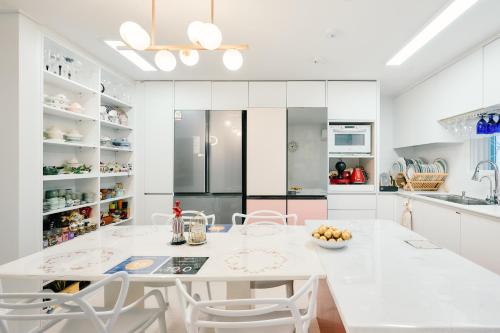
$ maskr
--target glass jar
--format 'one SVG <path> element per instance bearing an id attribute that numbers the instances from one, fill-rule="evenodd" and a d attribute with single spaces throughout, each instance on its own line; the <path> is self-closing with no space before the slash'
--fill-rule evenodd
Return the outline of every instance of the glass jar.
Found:
<path id="1" fill-rule="evenodd" d="M 189 226 L 188 245 L 200 245 L 206 243 L 206 217 L 201 213 L 189 219 L 188 226 Z"/>
<path id="2" fill-rule="evenodd" d="M 48 246 L 52 246 L 57 245 L 57 238 L 54 232 L 52 231 L 48 231 L 47 236 L 48 242 Z"/>
<path id="3" fill-rule="evenodd" d="M 50 233 L 47 231 L 43 231 L 43 247 L 44 249 L 48 247 L 49 245 L 48 234 Z"/>
<path id="4" fill-rule="evenodd" d="M 69 229 L 68 227 L 64 227 L 63 229 L 62 227 L 62 238 L 63 242 L 65 242 L 69 240 Z"/>

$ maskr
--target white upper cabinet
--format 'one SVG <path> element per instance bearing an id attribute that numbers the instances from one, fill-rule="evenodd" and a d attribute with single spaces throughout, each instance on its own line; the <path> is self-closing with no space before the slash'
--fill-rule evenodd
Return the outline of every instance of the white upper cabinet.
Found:
<path id="1" fill-rule="evenodd" d="M 373 81 L 328 81 L 328 116 L 329 120 L 359 121 L 375 121 L 377 116 L 378 92 L 377 83 Z"/>
<path id="2" fill-rule="evenodd" d="M 286 195 L 287 187 L 287 113 L 285 108 L 258 108 L 254 109 L 250 108 L 247 113 L 247 195 Z"/>
<path id="3" fill-rule="evenodd" d="M 326 85 L 324 81 L 287 81 L 287 107 L 326 107 Z"/>
<path id="4" fill-rule="evenodd" d="M 144 193 L 173 193 L 174 124 L 173 107 L 173 82 L 160 82 L 148 82 L 144 83 L 144 96 L 145 106 L 144 110 L 145 132 L 145 182 Z"/>
<path id="5" fill-rule="evenodd" d="M 246 110 L 248 107 L 248 82 L 234 82 L 236 81 L 218 82 L 214 81 L 212 84 L 212 110 Z"/>
<path id="6" fill-rule="evenodd" d="M 437 110 L 439 119 L 447 118 L 480 109 L 483 105 L 483 51 L 480 49 L 464 58 L 458 62 L 444 70 L 437 75 L 437 81 L 434 88 L 438 92 L 434 101 L 439 108 Z"/>
<path id="7" fill-rule="evenodd" d="M 212 83 L 209 81 L 176 81 L 175 84 L 175 110 L 208 110 L 212 109 L 212 93 L 211 89 Z"/>
<path id="8" fill-rule="evenodd" d="M 487 107 L 498 104 L 500 104 L 500 39 L 496 39 L 496 40 L 492 42 L 484 47 L 484 106 Z"/>
<path id="9" fill-rule="evenodd" d="M 249 108 L 285 108 L 287 105 L 287 89 L 286 82 L 282 81 L 283 82 L 272 82 L 261 81 L 257 82 L 249 82 Z"/>

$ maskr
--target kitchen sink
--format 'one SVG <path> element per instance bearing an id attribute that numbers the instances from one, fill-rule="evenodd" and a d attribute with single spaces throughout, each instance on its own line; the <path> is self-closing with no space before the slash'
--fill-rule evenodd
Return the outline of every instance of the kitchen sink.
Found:
<path id="1" fill-rule="evenodd" d="M 447 194 L 419 194 L 422 196 L 431 198 L 445 201 L 464 205 L 489 205 L 493 204 L 485 200 L 474 198 L 468 197 L 464 197 L 459 195 Z"/>

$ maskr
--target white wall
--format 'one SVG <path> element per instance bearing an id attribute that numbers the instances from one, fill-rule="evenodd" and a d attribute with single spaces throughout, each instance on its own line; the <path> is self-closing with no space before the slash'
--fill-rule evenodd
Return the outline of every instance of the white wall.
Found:
<path id="1" fill-rule="evenodd" d="M 431 144 L 413 147 L 397 149 L 399 156 L 410 157 L 422 157 L 431 162 L 436 158 L 441 157 L 447 161 L 449 168 L 449 175 L 446 184 L 450 193 L 459 193 L 465 190 L 469 195 L 477 196 L 482 198 L 489 194 L 489 185 L 487 181 L 479 182 L 471 180 L 473 172 L 470 166 L 470 160 L 468 154 L 468 149 L 469 141 L 453 144 Z"/>
<path id="2" fill-rule="evenodd" d="M 379 173 L 388 172 L 390 169 L 394 160 L 398 158 L 397 152 L 393 149 L 394 143 L 394 127 L 395 123 L 394 118 L 393 99 L 386 96 L 381 96 L 380 103 L 380 121 L 379 129 L 380 133 L 379 138 L 380 142 L 379 149 Z"/>

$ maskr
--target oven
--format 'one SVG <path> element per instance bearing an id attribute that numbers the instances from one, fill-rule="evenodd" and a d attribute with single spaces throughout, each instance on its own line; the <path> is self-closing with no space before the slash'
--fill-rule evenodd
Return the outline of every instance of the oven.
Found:
<path id="1" fill-rule="evenodd" d="M 328 131 L 328 146 L 330 154 L 371 154 L 371 124 L 334 124 L 330 123 Z"/>

